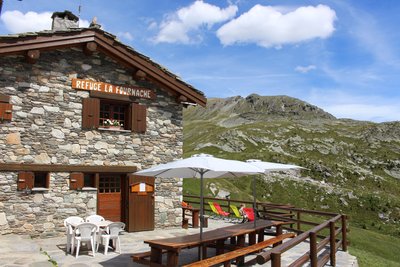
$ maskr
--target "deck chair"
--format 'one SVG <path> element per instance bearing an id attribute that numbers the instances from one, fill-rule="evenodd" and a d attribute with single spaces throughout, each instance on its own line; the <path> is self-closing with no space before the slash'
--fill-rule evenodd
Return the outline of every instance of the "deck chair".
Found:
<path id="1" fill-rule="evenodd" d="M 214 203 L 213 202 L 214 206 L 221 217 L 222 216 L 224 218 L 229 218 L 227 217 L 231 214 L 228 212 L 223 211 L 219 204 L 215 202 Z"/>
<path id="2" fill-rule="evenodd" d="M 220 217 L 220 215 L 216 208 L 215 207 L 213 202 L 208 202 L 209 205 L 211 209 L 214 214 L 213 216 L 214 218 L 219 217 Z"/>
<path id="3" fill-rule="evenodd" d="M 245 207 L 244 209 L 243 207 L 243 211 L 246 213 L 248 221 L 253 221 L 255 220 L 255 216 L 253 208 L 249 207 Z"/>
<path id="4" fill-rule="evenodd" d="M 240 213 L 237 207 L 236 206 L 231 204 L 230 207 L 232 210 L 234 214 L 235 218 L 236 219 L 240 222 L 243 223 L 245 219 Z"/>

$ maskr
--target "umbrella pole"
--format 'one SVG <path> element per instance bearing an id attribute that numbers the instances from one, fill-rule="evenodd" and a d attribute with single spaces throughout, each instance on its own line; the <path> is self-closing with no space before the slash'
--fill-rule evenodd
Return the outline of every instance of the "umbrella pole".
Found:
<path id="1" fill-rule="evenodd" d="M 202 170 L 200 173 L 200 240 L 202 240 L 203 231 L 204 213 L 204 206 L 203 187 L 203 177 L 204 173 Z M 201 261 L 203 258 L 203 248 L 204 247 L 200 246 L 199 256 Z"/>
<path id="2" fill-rule="evenodd" d="M 257 220 L 256 211 L 256 178 L 257 177 L 253 176 L 253 204 L 254 220 L 254 227 L 256 227 L 256 218 Z"/>

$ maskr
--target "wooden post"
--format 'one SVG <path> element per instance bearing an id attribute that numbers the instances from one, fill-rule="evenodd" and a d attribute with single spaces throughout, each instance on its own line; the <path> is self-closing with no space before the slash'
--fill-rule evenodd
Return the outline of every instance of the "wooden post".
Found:
<path id="1" fill-rule="evenodd" d="M 314 232 L 310 232 L 310 257 L 311 267 L 316 267 L 318 266 L 317 253 L 317 234 Z"/>
<path id="2" fill-rule="evenodd" d="M 282 226 L 281 224 L 277 225 L 276 226 L 276 235 L 277 237 L 281 235 L 282 235 L 283 231 Z M 275 247 L 279 245 L 282 244 L 282 241 L 276 243 L 272 246 Z"/>
<path id="3" fill-rule="evenodd" d="M 168 251 L 167 254 L 167 266 L 178 266 L 178 252 L 176 251 Z"/>
<path id="4" fill-rule="evenodd" d="M 279 253 L 271 253 L 271 267 L 281 267 L 281 254 Z"/>
<path id="5" fill-rule="evenodd" d="M 237 238 L 237 245 L 240 247 L 244 247 L 245 245 L 245 235 L 239 235 Z M 239 256 L 241 257 L 237 257 L 236 260 L 237 265 L 243 265 L 244 263 L 245 257 L 243 256 Z"/>
<path id="6" fill-rule="evenodd" d="M 341 220 L 342 218 L 342 249 L 343 251 L 347 251 L 347 223 L 346 219 L 347 217 L 346 215 L 342 215 Z"/>
<path id="7" fill-rule="evenodd" d="M 300 224 L 301 215 L 300 211 L 297 211 L 297 230 L 299 230 L 300 232 L 301 228 L 301 222 Z"/>
<path id="8" fill-rule="evenodd" d="M 151 254 L 150 258 L 151 262 L 153 262 L 161 264 L 162 262 L 162 249 L 156 248 L 157 247 L 152 247 L 151 250 Z"/>
<path id="9" fill-rule="evenodd" d="M 257 242 L 259 243 L 263 241 L 264 241 L 264 230 L 266 229 L 260 229 L 262 230 L 258 231 L 258 241 Z"/>
<path id="10" fill-rule="evenodd" d="M 329 224 L 330 230 L 330 265 L 332 266 L 336 266 L 336 245 L 335 228 L 335 224 L 332 220 Z"/>
<path id="11" fill-rule="evenodd" d="M 293 212 L 294 211 L 290 210 L 290 219 L 292 219 L 294 215 L 293 216 Z M 293 225 L 294 227 L 293 222 L 291 225 L 290 223 L 290 228 L 293 229 Z"/>

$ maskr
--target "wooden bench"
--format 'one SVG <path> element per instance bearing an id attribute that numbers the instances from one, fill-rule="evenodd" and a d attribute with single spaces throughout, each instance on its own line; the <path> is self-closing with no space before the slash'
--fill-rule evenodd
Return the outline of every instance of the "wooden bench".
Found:
<path id="1" fill-rule="evenodd" d="M 131 255 L 133 262 L 139 263 L 141 264 L 150 266 L 151 260 L 150 262 L 151 251 L 144 251 L 146 252 L 142 252 L 136 253 Z M 164 250 L 162 252 L 163 254 L 167 252 L 168 251 Z"/>
<path id="2" fill-rule="evenodd" d="M 186 267 L 202 267 L 211 266 L 223 263 L 225 267 L 231 266 L 231 260 L 236 259 L 241 262 L 243 260 L 239 258 L 242 258 L 247 255 L 252 253 L 257 252 L 269 246 L 277 243 L 282 241 L 287 238 L 292 238 L 296 235 L 293 233 L 286 233 L 270 239 L 260 242 L 250 246 L 245 247 L 223 254 L 199 261 L 183 266 Z"/>

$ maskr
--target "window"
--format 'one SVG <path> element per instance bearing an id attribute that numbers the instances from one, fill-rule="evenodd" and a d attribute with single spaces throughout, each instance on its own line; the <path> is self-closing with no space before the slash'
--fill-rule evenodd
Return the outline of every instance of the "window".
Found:
<path id="1" fill-rule="evenodd" d="M 105 122 L 107 119 L 117 121 L 121 125 L 124 130 L 130 130 L 133 132 L 142 133 L 146 132 L 147 107 L 143 105 L 126 101 L 115 101 L 97 98 L 83 98 L 82 123 L 82 129 L 93 129 L 104 128 Z"/>
<path id="2" fill-rule="evenodd" d="M 34 188 L 47 188 L 47 179 L 48 174 L 46 173 L 38 172 L 40 173 L 35 172 L 37 173 L 34 173 Z"/>
<path id="3" fill-rule="evenodd" d="M 31 189 L 29 190 L 39 191 L 46 190 L 49 188 L 50 180 L 50 173 L 44 172 L 19 172 L 18 177 L 17 186 L 18 190 L 24 190 Z"/>
<path id="4" fill-rule="evenodd" d="M 0 123 L 10 122 L 12 118 L 12 104 L 9 104 L 10 97 L 6 95 L 0 93 Z"/>
<path id="5" fill-rule="evenodd" d="M 74 172 L 70 174 L 70 189 L 73 190 L 96 190 L 97 185 L 96 184 L 97 174 L 93 173 Z"/>
<path id="6" fill-rule="evenodd" d="M 83 187 L 95 188 L 96 187 L 95 184 L 95 174 L 84 174 L 84 182 Z"/>
<path id="7" fill-rule="evenodd" d="M 125 120 L 127 116 L 126 117 L 126 113 L 128 109 L 128 105 L 126 104 L 107 102 L 109 101 L 100 101 L 100 126 L 105 126 L 107 125 L 106 121 L 111 120 L 112 122 L 116 122 L 116 124 L 122 128 L 127 126 L 127 124 Z"/>
<path id="8" fill-rule="evenodd" d="M 99 193 L 108 193 L 121 192 L 121 177 L 119 176 L 100 176 L 99 185 Z"/>

